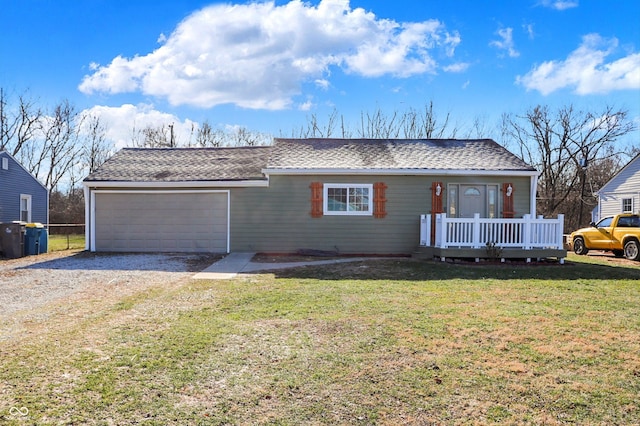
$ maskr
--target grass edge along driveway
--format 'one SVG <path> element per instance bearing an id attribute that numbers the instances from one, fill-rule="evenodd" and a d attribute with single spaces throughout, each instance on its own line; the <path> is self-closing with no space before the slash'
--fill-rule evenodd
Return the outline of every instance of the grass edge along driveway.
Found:
<path id="1" fill-rule="evenodd" d="M 640 390 L 640 268 L 581 263 L 574 257 L 564 266 L 457 265 L 399 260 L 377 260 L 325 267 L 305 267 L 225 281 L 185 281 L 181 286 L 161 287 L 118 300 L 91 300 L 78 309 L 54 307 L 27 325 L 23 338 L 0 345 L 0 421 L 10 424 L 442 424 L 639 424 L 640 416 L 637 400 Z"/>

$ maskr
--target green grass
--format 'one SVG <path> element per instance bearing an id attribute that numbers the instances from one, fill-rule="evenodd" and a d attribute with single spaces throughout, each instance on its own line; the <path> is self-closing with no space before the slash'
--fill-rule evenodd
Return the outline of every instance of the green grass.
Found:
<path id="1" fill-rule="evenodd" d="M 70 235 L 49 235 L 48 247 L 48 251 L 52 252 L 55 251 L 60 251 L 72 249 L 85 249 L 85 234 L 72 234 Z"/>
<path id="2" fill-rule="evenodd" d="M 161 288 L 114 301 L 96 300 L 78 310 L 47 319 L 46 327 L 33 323 L 19 341 L 4 342 L 0 349 L 0 421 L 21 425 L 27 420 L 9 412 L 11 407 L 27 407 L 29 424 L 353 424 L 640 424 L 640 280 L 640 268 L 583 263 L 573 255 L 566 266 L 458 265 L 424 262 L 376 260 L 337 266 L 301 268 L 225 281 L 189 281 L 175 291 Z"/>

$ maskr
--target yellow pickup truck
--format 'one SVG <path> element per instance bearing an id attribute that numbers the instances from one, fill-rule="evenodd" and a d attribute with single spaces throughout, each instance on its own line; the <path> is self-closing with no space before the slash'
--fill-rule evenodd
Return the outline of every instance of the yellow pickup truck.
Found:
<path id="1" fill-rule="evenodd" d="M 640 260 L 640 216 L 633 214 L 621 214 L 604 218 L 597 223 L 592 222 L 590 228 L 583 228 L 573 232 L 568 241 L 576 254 L 581 255 L 587 254 L 590 249 L 595 250 L 611 251 L 617 257 L 625 257 L 631 260 Z"/>

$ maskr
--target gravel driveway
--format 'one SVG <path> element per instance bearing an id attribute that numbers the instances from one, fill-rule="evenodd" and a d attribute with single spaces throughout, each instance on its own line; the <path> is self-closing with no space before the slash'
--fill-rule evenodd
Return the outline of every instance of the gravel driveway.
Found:
<path id="1" fill-rule="evenodd" d="M 160 283 L 169 285 L 192 277 L 194 273 L 207 267 L 217 259 L 214 255 L 184 254 L 95 254 L 84 252 L 67 252 L 52 253 L 9 260 L 0 260 L 0 319 L 5 326 L 17 317 L 26 317 L 38 315 L 39 309 L 52 302 L 75 299 L 82 296 L 90 298 L 116 294 L 120 296 L 130 294 Z M 7 330 L 3 328 L 0 341 Z"/>

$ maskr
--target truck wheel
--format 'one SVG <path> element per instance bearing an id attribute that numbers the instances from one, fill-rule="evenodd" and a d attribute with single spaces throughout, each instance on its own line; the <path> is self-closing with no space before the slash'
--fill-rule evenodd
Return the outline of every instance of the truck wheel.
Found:
<path id="1" fill-rule="evenodd" d="M 624 257 L 624 250 L 612 250 L 613 253 L 616 258 L 620 258 Z"/>
<path id="2" fill-rule="evenodd" d="M 632 260 L 640 260 L 640 246 L 637 240 L 629 240 L 624 246 L 624 254 L 627 259 Z"/>
<path id="3" fill-rule="evenodd" d="M 574 252 L 578 255 L 585 255 L 589 252 L 585 245 L 584 240 L 582 237 L 578 237 L 574 239 L 573 244 L 573 248 Z"/>

